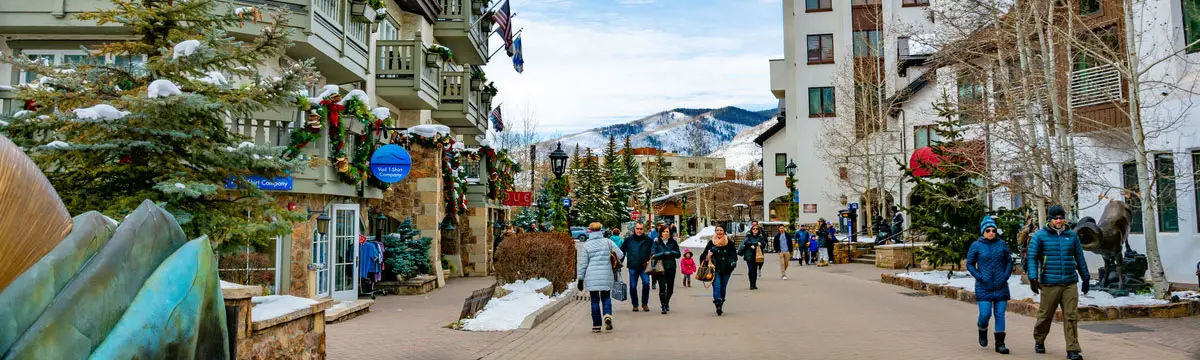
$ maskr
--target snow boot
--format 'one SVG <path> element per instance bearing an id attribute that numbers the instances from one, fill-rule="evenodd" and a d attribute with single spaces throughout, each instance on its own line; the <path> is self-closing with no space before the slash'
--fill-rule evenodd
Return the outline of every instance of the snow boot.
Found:
<path id="1" fill-rule="evenodd" d="M 1067 359 L 1072 360 L 1083 360 L 1083 357 L 1081 356 L 1079 351 L 1067 351 Z"/>
<path id="2" fill-rule="evenodd" d="M 1005 342 L 1006 332 L 995 332 L 995 352 L 1002 354 L 1009 354 L 1010 352 L 1008 348 L 1006 347 Z"/>
<path id="3" fill-rule="evenodd" d="M 605 329 L 609 331 L 613 331 L 613 317 L 610 313 L 610 315 L 605 315 L 603 319 L 605 325 Z"/>
<path id="4" fill-rule="evenodd" d="M 982 347 L 987 347 L 988 343 L 987 328 L 981 327 L 979 328 L 978 329 L 978 337 L 979 345 Z"/>
<path id="5" fill-rule="evenodd" d="M 720 316 L 723 314 L 722 306 L 724 301 L 722 300 L 714 300 L 714 303 L 716 310 L 717 315 Z"/>
<path id="6" fill-rule="evenodd" d="M 1046 350 L 1045 346 L 1043 342 L 1037 342 L 1036 341 L 1034 351 L 1035 349 L 1035 353 L 1041 354 L 1045 354 Z"/>

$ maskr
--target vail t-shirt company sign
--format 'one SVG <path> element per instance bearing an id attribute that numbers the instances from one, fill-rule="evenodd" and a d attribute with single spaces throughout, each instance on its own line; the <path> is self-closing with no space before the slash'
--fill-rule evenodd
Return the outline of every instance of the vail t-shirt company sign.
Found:
<path id="1" fill-rule="evenodd" d="M 289 191 L 293 189 L 294 181 L 292 176 L 273 178 L 267 178 L 255 175 L 254 175 L 243 178 L 248 182 L 253 184 L 261 190 L 274 191 Z M 227 180 L 225 186 L 228 189 L 236 189 L 237 185 L 231 180 Z"/>

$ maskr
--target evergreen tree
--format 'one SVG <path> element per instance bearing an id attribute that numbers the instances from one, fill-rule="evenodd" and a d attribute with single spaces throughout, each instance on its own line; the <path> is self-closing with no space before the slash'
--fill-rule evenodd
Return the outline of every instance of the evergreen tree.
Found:
<path id="1" fill-rule="evenodd" d="M 583 156 L 575 191 L 576 202 L 573 206 L 578 210 L 578 219 L 572 219 L 572 223 L 585 225 L 592 222 L 611 223 L 613 217 L 611 213 L 612 205 L 603 183 L 603 176 L 599 159 L 592 154 L 590 147 Z"/>
<path id="2" fill-rule="evenodd" d="M 670 174 L 670 170 L 666 165 L 662 150 L 656 149 L 654 150 L 656 151 L 654 164 L 646 168 L 647 177 L 651 183 L 649 186 L 652 192 L 652 196 L 659 196 L 667 194 L 667 187 Z"/>
<path id="3" fill-rule="evenodd" d="M 619 227 L 620 223 L 630 219 L 628 204 L 631 195 L 628 191 L 629 187 L 626 183 L 630 177 L 628 172 L 625 168 L 616 144 L 615 137 L 610 134 L 609 141 L 603 153 L 604 160 L 601 175 L 607 190 L 612 207 L 608 217 L 610 221 L 604 225 L 610 228 Z"/>
<path id="4" fill-rule="evenodd" d="M 538 212 L 535 207 L 523 207 L 514 217 L 511 224 L 516 227 L 521 228 L 527 231 L 533 231 L 533 225 L 537 222 Z"/>
<path id="5" fill-rule="evenodd" d="M 280 156 L 284 148 L 255 146 L 250 139 L 227 129 L 226 121 L 252 118 L 255 112 L 293 104 L 316 77 L 311 60 L 299 63 L 283 57 L 292 36 L 283 16 L 263 24 L 260 34 L 252 39 L 236 40 L 222 29 L 240 26 L 243 19 L 232 11 L 219 15 L 216 3 L 210 0 L 174 1 L 112 0 L 113 7 L 79 14 L 75 18 L 101 25 L 118 25 L 129 30 L 133 39 L 102 44 L 97 55 L 146 60 L 124 66 L 92 61 L 54 66 L 17 55 L 3 58 L 20 70 L 43 75 L 38 81 L 20 87 L 18 97 L 32 100 L 32 107 L 0 122 L 0 131 L 26 150 L 47 176 L 73 215 L 93 209 L 119 220 L 149 198 L 172 213 L 190 237 L 206 234 L 216 243 L 257 244 L 291 231 L 292 222 L 305 219 L 302 213 L 289 211 L 245 179 L 250 176 L 279 177 L 298 170 L 309 159 Z M 261 76 L 255 66 L 283 61 L 277 76 Z M 239 189 L 225 189 L 230 179 Z"/>
<path id="6" fill-rule="evenodd" d="M 412 219 L 409 218 L 399 224 L 395 233 L 384 235 L 382 242 L 384 246 L 385 262 L 387 270 L 406 278 L 429 273 L 432 268 L 429 256 L 429 250 L 432 238 L 420 236 L 421 231 L 413 227 Z"/>
<path id="7" fill-rule="evenodd" d="M 552 202 L 561 202 L 561 198 L 554 199 L 550 196 L 549 187 L 551 185 L 549 180 L 543 177 L 543 181 L 538 191 L 536 202 L 536 222 L 539 224 L 543 224 L 553 217 L 551 205 Z"/>
<path id="8" fill-rule="evenodd" d="M 640 184 L 640 166 L 636 161 L 631 143 L 630 137 L 626 136 L 624 140 L 623 148 L 620 152 L 620 171 L 617 173 L 621 176 L 614 183 L 613 193 L 619 194 L 622 204 L 628 204 L 631 199 L 639 199 L 639 202 L 644 202 Z M 643 204 L 638 204 L 637 208 L 643 206 Z M 627 216 L 627 213 L 621 213 Z"/>
<path id="9" fill-rule="evenodd" d="M 957 119 L 958 114 L 954 104 L 945 99 L 933 105 L 940 118 L 933 129 L 942 140 L 930 146 L 940 162 L 936 165 L 914 163 L 909 166 L 915 167 L 919 166 L 930 170 L 931 174 L 926 177 L 914 177 L 912 168 L 902 168 L 908 182 L 913 183 L 912 206 L 906 209 L 912 222 L 912 229 L 933 246 L 918 250 L 917 257 L 927 261 L 934 267 L 949 265 L 956 269 L 965 256 L 970 244 L 980 236 L 978 224 L 988 210 L 983 199 L 984 192 L 971 173 L 972 160 L 965 150 L 961 125 Z"/>

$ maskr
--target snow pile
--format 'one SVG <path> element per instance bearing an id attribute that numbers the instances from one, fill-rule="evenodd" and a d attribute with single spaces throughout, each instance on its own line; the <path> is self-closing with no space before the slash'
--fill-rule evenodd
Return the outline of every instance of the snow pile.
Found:
<path id="1" fill-rule="evenodd" d="M 255 147 L 255 144 L 251 142 L 243 142 L 238 145 L 238 149 L 248 148 L 252 148 Z"/>
<path id="2" fill-rule="evenodd" d="M 8 122 L 4 121 L 0 121 L 0 127 L 6 127 L 10 125 Z"/>
<path id="3" fill-rule="evenodd" d="M 483 310 L 472 319 L 463 320 L 463 329 L 469 331 L 505 331 L 518 329 L 525 318 L 553 301 L 562 297 L 562 295 L 552 298 L 535 291 L 549 284 L 548 280 L 539 278 L 503 285 L 505 289 L 513 292 L 501 298 L 494 298 L 488 302 Z"/>
<path id="4" fill-rule="evenodd" d="M 1111 307 L 1116 306 L 1151 305 L 1166 304 L 1168 301 L 1155 299 L 1149 294 L 1133 294 L 1128 296 L 1114 297 L 1110 294 L 1097 290 L 1093 290 L 1086 294 L 1079 293 L 1079 306 Z M 930 284 L 946 286 L 974 291 L 975 281 L 967 272 L 955 272 L 951 278 L 947 279 L 947 271 L 930 271 L 926 272 L 916 272 L 897 274 L 898 277 L 910 278 Z M 1014 275 L 1009 278 L 1008 284 L 1011 298 L 1015 300 L 1030 300 L 1035 303 L 1040 303 L 1040 295 L 1034 295 L 1028 284 L 1021 284 L 1021 276 Z"/>
<path id="5" fill-rule="evenodd" d="M 220 288 L 223 289 L 239 288 L 245 286 L 245 285 L 229 282 L 228 282 L 221 280 L 220 283 Z"/>
<path id="6" fill-rule="evenodd" d="M 1177 296 L 1181 299 L 1190 300 L 1195 300 L 1200 301 L 1200 292 L 1194 291 L 1178 291 L 1172 293 L 1173 296 Z"/>
<path id="7" fill-rule="evenodd" d="M 13 118 L 19 118 L 27 116 L 31 114 L 33 114 L 33 112 L 28 110 L 19 110 L 12 115 Z"/>
<path id="8" fill-rule="evenodd" d="M 381 8 L 375 10 L 376 15 L 380 17 L 388 15 L 387 14 L 387 12 L 386 8 Z"/>
<path id="9" fill-rule="evenodd" d="M 173 56 L 177 58 L 189 56 L 195 53 L 201 46 L 200 41 L 196 40 L 185 40 L 175 45 L 173 49 Z"/>
<path id="10" fill-rule="evenodd" d="M 318 303 L 314 300 L 287 295 L 272 295 L 270 296 L 261 296 L 251 298 L 253 305 L 251 311 L 252 321 L 257 322 L 289 314 L 293 312 L 307 308 Z"/>
<path id="11" fill-rule="evenodd" d="M 240 7 L 235 9 L 234 10 L 234 14 L 240 16 L 246 14 L 250 14 L 256 12 L 257 10 L 253 7 Z"/>
<path id="12" fill-rule="evenodd" d="M 221 85 L 229 83 L 228 82 L 225 76 L 221 72 L 213 70 L 215 71 L 209 71 L 205 77 L 197 79 L 196 80 L 201 82 L 210 84 L 215 85 Z"/>
<path id="13" fill-rule="evenodd" d="M 461 152 L 465 150 L 465 144 L 464 144 L 460 142 L 457 142 L 452 145 L 452 150 L 457 152 Z"/>
<path id="14" fill-rule="evenodd" d="M 322 92 L 316 98 L 323 99 L 332 95 L 339 93 L 339 89 L 337 85 L 327 85 L 322 88 Z"/>
<path id="15" fill-rule="evenodd" d="M 424 124 L 415 126 L 407 130 L 409 133 L 417 135 L 424 137 L 434 137 L 439 134 L 449 134 L 449 128 L 443 125 L 431 124 Z"/>
<path id="16" fill-rule="evenodd" d="M 54 141 L 43 145 L 43 147 L 53 149 L 64 149 L 69 147 L 70 145 L 69 143 L 61 141 Z"/>
<path id="17" fill-rule="evenodd" d="M 180 189 L 186 189 L 187 187 L 187 186 L 181 183 L 174 183 L 174 187 Z"/>
<path id="18" fill-rule="evenodd" d="M 710 227 L 702 228 L 699 233 L 687 239 L 680 244 L 681 247 L 700 248 L 704 248 L 715 234 L 715 227 Z"/>
<path id="19" fill-rule="evenodd" d="M 359 102 L 365 104 L 369 104 L 369 97 L 363 90 L 355 89 L 346 94 L 341 101 L 338 102 L 339 105 L 343 105 L 349 100 L 353 98 L 357 98 Z"/>
<path id="20" fill-rule="evenodd" d="M 97 105 L 87 108 L 72 110 L 78 118 L 85 120 L 115 120 L 131 114 L 127 111 L 120 111 L 111 105 L 105 104 L 97 104 Z"/>
<path id="21" fill-rule="evenodd" d="M 371 113 L 378 119 L 386 119 L 390 117 L 390 109 L 383 107 L 378 107 L 371 110 Z"/>
<path id="22" fill-rule="evenodd" d="M 163 79 L 152 81 L 148 86 L 147 93 L 148 98 L 155 98 L 164 97 L 183 94 L 177 85 L 169 80 Z"/>
<path id="23" fill-rule="evenodd" d="M 481 147 L 491 147 L 492 143 L 490 139 L 485 139 L 487 138 L 480 140 L 479 143 Z"/>

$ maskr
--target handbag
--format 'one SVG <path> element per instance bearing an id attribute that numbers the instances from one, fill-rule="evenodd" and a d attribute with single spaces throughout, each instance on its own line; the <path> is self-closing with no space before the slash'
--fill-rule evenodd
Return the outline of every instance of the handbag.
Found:
<path id="1" fill-rule="evenodd" d="M 695 280 L 703 282 L 712 282 L 715 278 L 715 266 L 705 259 L 700 265 L 695 276 Z"/>
<path id="2" fill-rule="evenodd" d="M 610 296 L 613 300 L 620 301 L 626 301 L 628 293 L 628 288 L 625 282 L 621 281 L 620 272 L 618 271 L 614 271 L 614 275 L 613 288 L 611 292 Z"/>
<path id="3" fill-rule="evenodd" d="M 665 273 L 665 267 L 661 260 L 653 260 L 649 262 L 648 261 L 645 271 L 647 274 L 654 275 L 660 275 Z"/>
<path id="4" fill-rule="evenodd" d="M 612 247 L 613 246 L 610 241 L 609 245 L 610 251 L 610 262 L 611 266 L 614 271 L 621 269 L 621 261 L 616 254 Z"/>
<path id="5" fill-rule="evenodd" d="M 760 245 L 759 247 L 755 247 L 755 262 L 760 264 L 765 262 L 765 258 Z"/>

